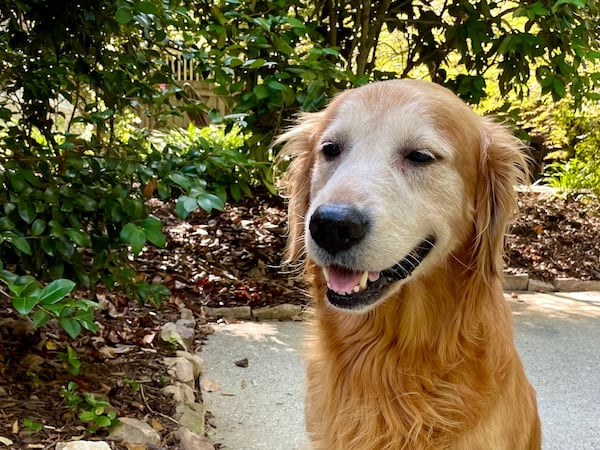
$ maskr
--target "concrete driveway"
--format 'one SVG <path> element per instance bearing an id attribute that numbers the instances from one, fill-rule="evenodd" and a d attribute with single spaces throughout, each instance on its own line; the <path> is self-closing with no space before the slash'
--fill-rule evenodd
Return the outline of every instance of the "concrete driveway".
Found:
<path id="1" fill-rule="evenodd" d="M 233 325 L 215 325 L 216 333 L 209 338 L 200 355 L 205 361 L 203 383 L 217 390 L 203 393 L 205 403 L 213 415 L 212 422 L 216 427 L 211 433 L 212 440 L 231 450 L 299 450 L 307 447 L 303 419 L 303 382 L 304 368 L 301 356 L 302 339 L 307 327 L 302 322 L 245 322 Z M 544 450 L 600 450 L 600 292 L 583 293 L 521 294 L 516 298 L 507 297 L 514 313 L 516 341 L 530 379 L 537 391 L 544 436 Z M 239 367 L 234 362 L 248 358 L 248 367 Z"/>

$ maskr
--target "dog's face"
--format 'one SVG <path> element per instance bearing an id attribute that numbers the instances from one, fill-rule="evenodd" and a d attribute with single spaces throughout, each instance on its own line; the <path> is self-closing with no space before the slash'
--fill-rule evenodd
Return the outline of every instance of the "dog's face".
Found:
<path id="1" fill-rule="evenodd" d="M 305 116 L 298 127 L 283 137 L 294 153 L 300 153 L 290 172 L 291 195 L 290 210 L 292 253 L 299 251 L 293 247 L 302 234 L 308 257 L 321 268 L 328 286 L 327 299 L 334 306 L 347 310 L 364 311 L 384 300 L 399 289 L 404 282 L 446 265 L 457 249 L 471 243 L 474 250 L 481 244 L 483 229 L 503 228 L 506 220 L 498 216 L 499 208 L 506 209 L 507 205 L 496 205 L 492 199 L 481 200 L 482 190 L 494 197 L 498 180 L 491 180 L 489 163 L 492 134 L 504 131 L 482 119 L 449 91 L 437 85 L 415 81 L 399 80 L 373 84 L 340 94 L 322 113 Z M 486 209 L 484 218 L 477 214 L 478 208 Z M 509 179 L 501 182 L 514 183 L 515 177 L 509 174 Z M 511 148 L 519 147 L 511 140 Z M 513 159 L 513 166 L 521 161 Z"/>

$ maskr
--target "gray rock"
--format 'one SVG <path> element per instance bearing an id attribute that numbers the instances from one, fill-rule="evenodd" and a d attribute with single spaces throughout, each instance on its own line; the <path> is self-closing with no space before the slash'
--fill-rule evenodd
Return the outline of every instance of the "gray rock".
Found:
<path id="1" fill-rule="evenodd" d="M 69 442 L 60 442 L 56 444 L 55 450 L 111 450 L 111 448 L 107 442 L 101 441 L 73 441 Z"/>
<path id="2" fill-rule="evenodd" d="M 159 336 L 161 340 L 170 344 L 174 345 L 178 345 L 185 350 L 187 350 L 188 346 L 185 339 L 181 336 L 180 332 L 176 324 L 171 322 L 166 322 L 161 328 Z"/>
<path id="3" fill-rule="evenodd" d="M 195 322 L 194 316 L 192 311 L 189 309 L 185 308 L 181 308 L 180 311 L 180 316 L 182 320 L 187 320 Z"/>
<path id="4" fill-rule="evenodd" d="M 192 354 L 188 352 L 180 351 L 176 352 L 177 357 L 182 357 L 186 359 L 193 365 L 194 373 L 195 378 L 199 377 L 202 371 L 203 367 L 203 361 L 201 357 L 196 354 Z"/>
<path id="5" fill-rule="evenodd" d="M 600 290 L 600 281 L 596 280 L 588 281 L 580 280 L 576 278 L 558 278 L 554 280 L 553 284 L 556 290 L 566 292 L 589 291 L 593 291 Z"/>
<path id="6" fill-rule="evenodd" d="M 248 306 L 238 306 L 236 307 L 218 307 L 220 308 L 205 307 L 205 313 L 207 317 L 212 318 L 224 318 L 247 319 L 252 319 L 252 309 Z"/>
<path id="7" fill-rule="evenodd" d="M 120 423 L 114 427 L 110 434 L 110 439 L 119 440 L 131 444 L 145 444 L 160 445 L 160 436 L 157 431 L 153 429 L 150 425 L 140 420 L 133 418 L 120 418 Z"/>
<path id="8" fill-rule="evenodd" d="M 167 395 L 172 395 L 174 400 L 176 404 L 195 403 L 195 393 L 193 388 L 186 384 L 178 382 L 175 383 L 166 387 L 162 389 L 162 392 Z"/>
<path id="9" fill-rule="evenodd" d="M 209 439 L 204 436 L 200 434 L 195 433 L 185 428 L 179 428 L 176 433 L 180 441 L 181 450 L 214 450 L 214 446 Z"/>
<path id="10" fill-rule="evenodd" d="M 195 331 L 195 321 L 186 319 L 180 319 L 175 322 L 176 329 L 185 345 L 184 346 L 185 350 L 190 350 L 193 346 L 193 342 Z"/>
<path id="11" fill-rule="evenodd" d="M 552 292 L 556 290 L 553 285 L 552 283 L 546 282 L 539 280 L 534 279 L 530 279 L 529 282 L 528 286 L 528 290 L 534 292 Z"/>
<path id="12" fill-rule="evenodd" d="M 206 409 L 204 405 L 199 403 L 183 404 L 180 414 L 177 420 L 180 426 L 200 435 L 203 435 L 205 430 L 205 419 Z"/>
<path id="13" fill-rule="evenodd" d="M 181 356 L 175 357 L 168 357 L 164 359 L 164 363 L 167 367 L 168 374 L 176 380 L 189 385 L 190 387 L 194 388 L 196 378 L 194 364 L 188 359 Z"/>
<path id="14" fill-rule="evenodd" d="M 260 320 L 289 320 L 300 315 L 302 312 L 302 305 L 286 304 L 276 305 L 277 306 L 257 308 L 253 310 L 253 317 Z"/>
<path id="15" fill-rule="evenodd" d="M 503 286 L 504 290 L 511 291 L 528 291 L 529 276 L 525 274 L 526 275 L 522 275 L 504 274 Z"/>

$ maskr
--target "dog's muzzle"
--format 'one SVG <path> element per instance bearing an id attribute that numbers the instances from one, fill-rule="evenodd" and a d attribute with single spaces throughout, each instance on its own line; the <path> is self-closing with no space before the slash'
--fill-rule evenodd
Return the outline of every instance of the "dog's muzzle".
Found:
<path id="1" fill-rule="evenodd" d="M 433 248 L 435 244 L 435 239 L 434 235 L 428 235 L 407 254 L 402 257 L 396 264 L 382 271 L 357 270 L 346 266 L 341 262 L 345 258 L 339 258 L 340 254 L 346 253 L 363 241 L 371 226 L 371 222 L 368 216 L 354 205 L 334 203 L 327 203 L 319 206 L 310 217 L 309 228 L 310 234 L 315 243 L 328 255 L 328 259 L 334 263 L 321 266 L 328 286 L 327 298 L 331 304 L 339 308 L 359 310 L 374 304 L 382 299 L 388 286 L 395 282 L 408 278 Z"/>

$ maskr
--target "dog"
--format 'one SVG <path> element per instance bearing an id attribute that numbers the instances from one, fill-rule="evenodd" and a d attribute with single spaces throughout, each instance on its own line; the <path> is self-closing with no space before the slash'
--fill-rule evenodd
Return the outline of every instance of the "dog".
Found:
<path id="1" fill-rule="evenodd" d="M 522 144 L 502 125 L 476 114 L 448 89 L 425 81 L 391 79 L 342 92 L 321 112 L 300 114 L 295 124 L 276 139 L 283 159 L 290 162 L 284 178 L 289 214 L 288 261 L 303 261 L 315 307 L 308 346 L 305 409 L 306 426 L 313 450 L 394 450 L 405 449 L 516 450 L 541 448 L 541 429 L 534 390 L 528 381 L 514 345 L 511 313 L 501 290 L 503 237 L 509 221 L 516 208 L 514 186 L 525 179 L 527 161 Z"/>

